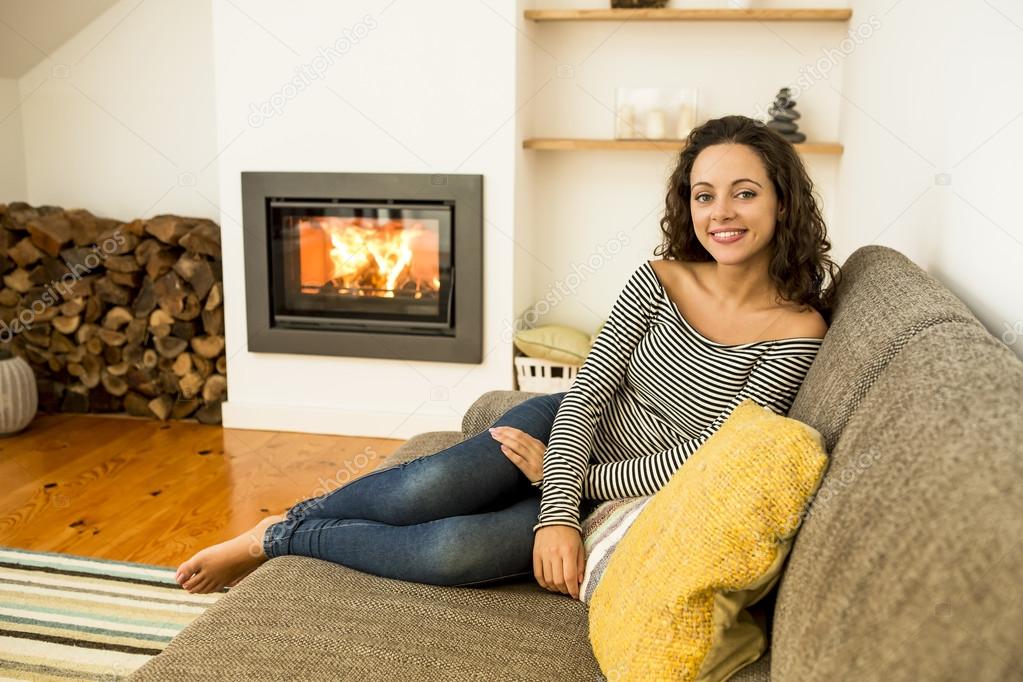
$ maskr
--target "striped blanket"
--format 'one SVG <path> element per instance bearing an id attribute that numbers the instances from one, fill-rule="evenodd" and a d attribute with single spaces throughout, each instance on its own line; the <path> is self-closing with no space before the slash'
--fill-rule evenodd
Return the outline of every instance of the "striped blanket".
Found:
<path id="1" fill-rule="evenodd" d="M 583 581 L 580 588 L 580 601 L 588 603 L 618 543 L 625 534 L 632 523 L 652 496 L 646 496 L 605 501 L 595 508 L 582 522 L 584 547 L 586 552 L 586 567 Z"/>

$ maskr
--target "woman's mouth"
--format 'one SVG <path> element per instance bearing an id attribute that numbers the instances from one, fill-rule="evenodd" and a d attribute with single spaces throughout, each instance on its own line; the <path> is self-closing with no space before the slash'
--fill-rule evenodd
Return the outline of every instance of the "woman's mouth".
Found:
<path id="1" fill-rule="evenodd" d="M 747 230 L 730 230 L 728 231 L 719 231 L 710 235 L 715 242 L 722 243 L 729 243 L 736 242 L 744 236 Z"/>

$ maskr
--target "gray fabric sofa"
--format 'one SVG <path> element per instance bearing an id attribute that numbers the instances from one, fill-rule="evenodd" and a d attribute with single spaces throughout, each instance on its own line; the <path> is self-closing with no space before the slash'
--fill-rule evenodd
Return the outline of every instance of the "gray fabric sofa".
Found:
<path id="1" fill-rule="evenodd" d="M 866 246 L 848 258 L 829 333 L 789 414 L 823 433 L 833 462 L 796 540 L 777 588 L 751 610 L 769 629 L 770 651 L 735 675 L 733 680 L 1019 680 L 1023 659 L 1023 362 L 986 330 L 960 300 L 900 253 L 883 246 Z M 586 605 L 540 588 L 532 580 L 475 588 L 447 588 L 380 578 L 323 561 L 300 557 L 280 557 L 267 562 L 200 616 L 130 678 L 139 680 L 256 679 L 423 680 L 602 680 L 588 642 Z M 383 466 L 434 453 L 489 426 L 512 404 L 537 394 L 497 390 L 484 395 L 465 413 L 462 431 L 425 433 L 408 440 Z"/>

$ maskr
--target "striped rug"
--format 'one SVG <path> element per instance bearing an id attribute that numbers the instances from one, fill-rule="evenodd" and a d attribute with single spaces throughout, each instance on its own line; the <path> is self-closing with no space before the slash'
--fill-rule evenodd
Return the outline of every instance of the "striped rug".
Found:
<path id="1" fill-rule="evenodd" d="M 227 592 L 191 595 L 174 582 L 174 568 L 61 554 L 0 547 L 0 680 L 121 680 L 162 650 L 175 635 Z"/>

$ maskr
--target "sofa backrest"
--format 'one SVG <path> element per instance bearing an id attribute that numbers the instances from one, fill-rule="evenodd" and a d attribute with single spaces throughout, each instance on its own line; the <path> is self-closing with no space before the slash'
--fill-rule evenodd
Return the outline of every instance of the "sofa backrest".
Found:
<path id="1" fill-rule="evenodd" d="M 982 327 L 956 298 L 910 262 L 886 247 L 866 247 L 850 257 L 850 273 L 827 340 L 797 401 L 801 408 L 789 415 L 828 431 L 833 442 L 830 467 L 794 543 L 776 597 L 771 636 L 771 677 L 775 680 L 838 679 L 875 680 L 946 679 L 1007 679 L 1018 673 L 1023 647 L 1017 633 L 1023 632 L 1019 538 L 1023 536 L 1023 416 L 1023 362 Z"/>
<path id="2" fill-rule="evenodd" d="M 884 368 L 917 333 L 933 325 L 956 321 L 983 327 L 970 310 L 944 286 L 899 252 L 885 246 L 872 245 L 862 247 L 853 252 L 842 266 L 842 273 L 830 326 L 816 358 L 787 415 L 812 426 L 822 434 L 829 450 L 834 447 L 842 430 Z"/>

